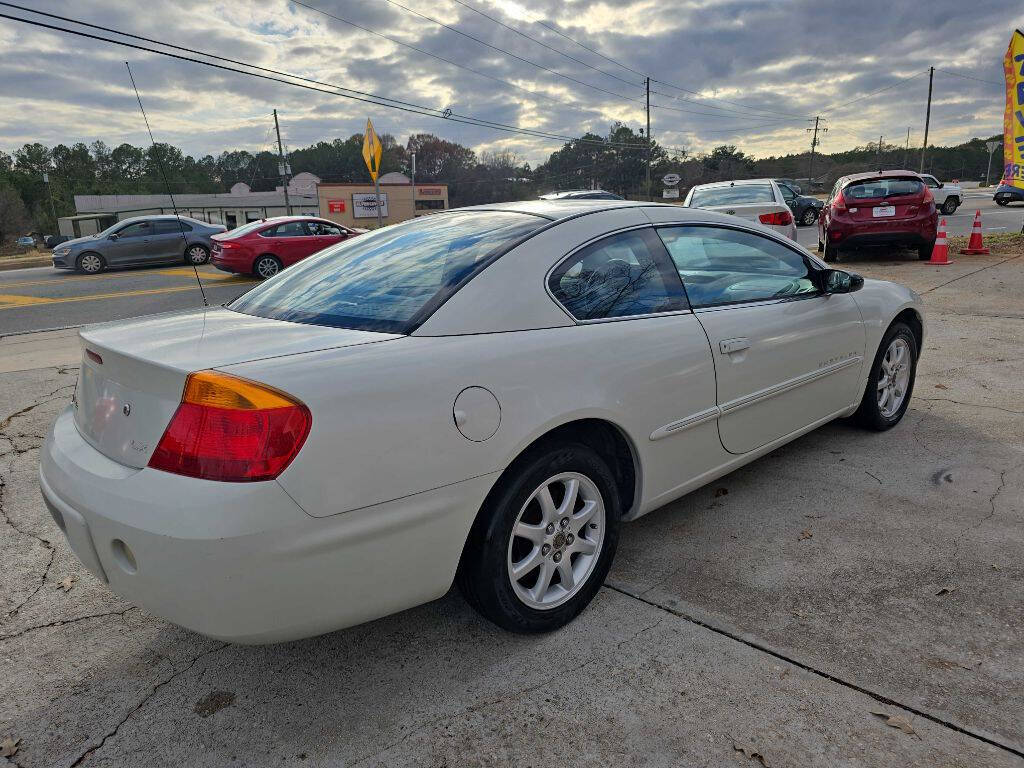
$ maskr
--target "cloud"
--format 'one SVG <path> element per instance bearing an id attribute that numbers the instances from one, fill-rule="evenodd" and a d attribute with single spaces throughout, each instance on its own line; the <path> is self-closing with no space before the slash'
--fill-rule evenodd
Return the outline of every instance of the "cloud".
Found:
<path id="1" fill-rule="evenodd" d="M 643 72 L 652 76 L 652 133 L 661 144 L 701 151 L 729 142 L 758 157 L 805 150 L 810 117 L 826 117 L 822 151 L 836 151 L 879 139 L 901 143 L 910 127 L 912 144 L 923 135 L 928 66 L 936 66 L 930 140 L 952 143 L 1000 132 L 1003 104 L 1001 59 L 1013 27 L 1024 26 L 1024 10 L 1013 2 L 963 4 L 962 0 L 931 0 L 927 8 L 878 0 L 677 0 L 667 3 L 650 0 L 466 0 L 467 4 L 542 42 L 536 43 L 451 0 L 395 0 L 454 29 L 449 29 L 386 1 L 308 0 L 308 4 L 480 73 L 475 74 L 287 0 L 147 0 L 144 13 L 127 0 L 41 0 L 38 9 L 401 102 L 560 135 L 603 133 L 618 119 L 638 129 L 645 125 Z M 509 149 L 536 165 L 561 144 L 558 140 L 523 136 L 368 104 L 0 19 L 0 148 L 11 151 L 24 143 L 147 141 L 123 62 L 130 61 L 156 137 L 198 156 L 239 148 L 258 150 L 265 146 L 271 110 L 277 107 L 286 141 L 292 148 L 361 132 L 368 116 L 380 131 L 400 137 L 428 131 L 482 150 Z M 577 39 L 602 57 L 562 36 Z"/>

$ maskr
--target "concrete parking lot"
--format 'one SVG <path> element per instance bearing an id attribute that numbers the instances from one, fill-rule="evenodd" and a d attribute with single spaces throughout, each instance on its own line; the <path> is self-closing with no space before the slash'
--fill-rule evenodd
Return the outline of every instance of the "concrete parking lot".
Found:
<path id="1" fill-rule="evenodd" d="M 202 765 L 427 766 L 485 765 L 702 766 L 1020 766 L 1024 759 L 1024 250 L 1002 243 L 987 257 L 954 256 L 953 267 L 931 267 L 903 256 L 853 255 L 846 266 L 867 275 L 904 281 L 922 294 L 930 317 L 911 410 L 897 429 L 876 435 L 836 422 L 626 527 L 610 578 L 590 608 L 573 624 L 548 636 L 510 636 L 477 617 L 454 591 L 441 600 L 373 623 L 302 642 L 265 647 L 228 646 L 175 627 L 117 599 L 79 565 L 43 506 L 37 487 L 38 448 L 50 423 L 68 402 L 78 374 L 72 359 L 46 360 L 46 342 L 27 356 L 17 348 L 32 337 L 0 338 L 0 357 L 20 354 L 21 365 L 0 366 L 0 744 L 18 766 Z"/>

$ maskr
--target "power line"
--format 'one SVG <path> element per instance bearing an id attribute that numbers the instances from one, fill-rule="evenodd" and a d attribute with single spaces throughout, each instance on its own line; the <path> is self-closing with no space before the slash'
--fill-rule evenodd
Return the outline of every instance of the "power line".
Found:
<path id="1" fill-rule="evenodd" d="M 287 73 L 279 74 L 306 82 L 296 82 L 269 75 L 239 69 L 225 65 L 165 51 L 30 19 L 0 13 L 0 17 L 37 27 L 109 43 L 248 76 L 370 104 L 443 120 L 538 138 L 553 139 L 568 143 L 581 143 L 638 148 L 644 148 L 646 144 L 603 140 L 595 141 L 532 129 L 526 129 L 425 106 L 383 97 L 375 94 L 317 81 Z M 249 68 L 270 71 L 264 68 L 242 62 L 232 62 Z M 197 54 L 221 60 L 225 58 L 199 51 L 190 51 Z M 333 91 L 305 83 L 315 83 L 337 89 Z M 181 49 L 180 47 L 153 40 L 155 44 Z M 685 149 L 664 147 L 686 152 Z M 13 5 L 1 1 L 0 5 Z M 107 30 L 116 34 L 116 30 Z"/>
<path id="2" fill-rule="evenodd" d="M 1001 82 L 984 79 L 944 69 L 936 68 L 936 71 L 949 75 L 975 81 L 977 82 L 1005 87 L 1005 82 Z"/>
<path id="3" fill-rule="evenodd" d="M 462 0 L 452 0 L 452 1 L 514 33 L 570 60 L 602 74 L 634 87 L 643 87 L 643 84 L 622 78 L 592 65 L 582 60 L 569 55 L 509 25 Z"/>
<path id="4" fill-rule="evenodd" d="M 897 82 L 870 92 L 859 97 L 845 102 L 835 102 L 824 109 L 820 110 L 821 113 L 832 111 L 838 107 L 845 107 L 879 93 L 895 88 L 929 72 L 930 70 L 926 69 L 906 77 L 900 78 Z"/>

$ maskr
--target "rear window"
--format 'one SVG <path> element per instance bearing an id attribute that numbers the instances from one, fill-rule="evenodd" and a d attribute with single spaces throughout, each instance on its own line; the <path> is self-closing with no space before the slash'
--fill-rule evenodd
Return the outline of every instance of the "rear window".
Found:
<path id="1" fill-rule="evenodd" d="M 247 314 L 286 321 L 381 332 L 408 333 L 476 273 L 518 241 L 548 223 L 548 219 L 527 214 L 493 211 L 470 211 L 428 216 L 361 235 L 326 249 L 288 269 L 227 305 L 230 309 Z"/>
<path id="2" fill-rule="evenodd" d="M 914 195 L 921 193 L 923 184 L 918 178 L 879 178 L 860 181 L 846 187 L 843 191 L 844 198 L 851 200 L 861 200 Z"/>
<path id="3" fill-rule="evenodd" d="M 693 190 L 689 203 L 689 207 L 709 207 L 713 206 L 758 203 L 776 203 L 772 187 L 767 184 L 745 184 L 745 185 L 698 188 Z"/>

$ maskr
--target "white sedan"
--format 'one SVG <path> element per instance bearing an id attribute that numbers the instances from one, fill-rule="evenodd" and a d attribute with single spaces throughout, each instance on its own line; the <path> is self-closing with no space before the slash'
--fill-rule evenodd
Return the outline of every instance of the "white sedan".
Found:
<path id="1" fill-rule="evenodd" d="M 684 202 L 686 207 L 697 207 L 736 216 L 759 224 L 797 241 L 797 229 L 793 215 L 780 187 L 773 179 L 763 178 L 719 182 L 697 185 L 690 189 Z"/>
<path id="2" fill-rule="evenodd" d="M 280 641 L 331 631 L 439 598 L 457 581 L 471 604 L 504 628 L 524 632 L 552 630 L 573 619 L 595 595 L 609 570 L 623 522 L 637 518 L 838 417 L 854 416 L 864 427 L 884 431 L 901 420 L 910 400 L 924 327 L 919 300 L 908 288 L 833 270 L 789 239 L 731 217 L 691 208 L 604 200 L 511 203 L 446 212 L 387 227 L 325 250 L 225 305 L 91 327 L 82 331 L 83 357 L 74 403 L 55 422 L 42 451 L 40 477 L 45 502 L 79 559 L 110 589 L 154 614 L 212 637 L 251 643 Z"/>

